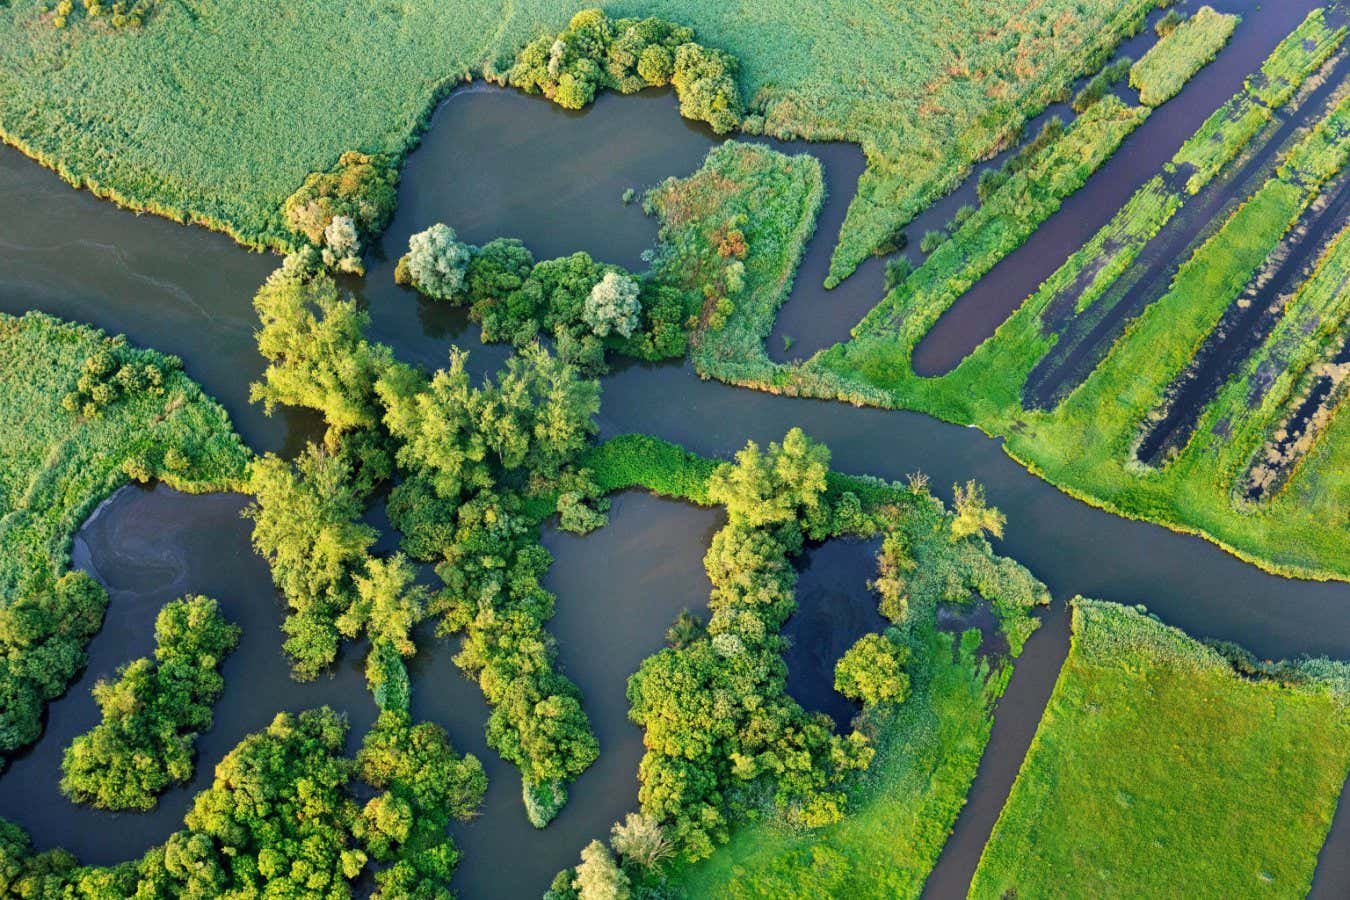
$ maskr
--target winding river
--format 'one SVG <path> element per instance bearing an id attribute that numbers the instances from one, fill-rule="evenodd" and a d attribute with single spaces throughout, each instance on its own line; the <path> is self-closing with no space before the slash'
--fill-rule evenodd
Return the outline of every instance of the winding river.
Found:
<path id="1" fill-rule="evenodd" d="M 290 681 L 280 649 L 279 612 L 265 564 L 252 553 L 238 495 L 187 497 L 166 489 L 131 487 L 114 494 L 80 530 L 72 558 L 107 584 L 112 600 L 105 629 L 91 644 L 89 670 L 64 698 L 52 704 L 45 738 L 0 779 L 0 814 L 28 827 L 39 847 L 66 846 L 87 862 L 106 863 L 138 855 L 171 832 L 223 753 L 278 712 L 328 703 L 348 712 L 356 741 L 376 712 L 361 679 L 361 646 L 348 647 L 333 675 L 306 686 Z M 772 396 L 702 381 L 685 365 L 620 365 L 604 381 L 602 434 L 644 430 L 709 455 L 728 456 L 748 440 L 771 441 L 796 424 L 830 445 L 837 469 L 896 478 L 923 470 L 946 497 L 948 485 L 974 477 L 1009 518 L 1008 536 L 998 545 L 1048 584 L 1058 602 L 1020 660 L 970 802 L 927 890 L 934 896 L 961 895 L 1039 718 L 1068 642 L 1063 600 L 1077 593 L 1146 606 L 1194 635 L 1239 642 L 1264 658 L 1317 654 L 1350 659 L 1350 585 L 1285 580 L 1264 573 L 1200 539 L 1119 518 L 1077 502 L 1024 471 L 983 434 L 915 414 Z M 351 283 L 371 307 L 373 336 L 424 366 L 441 365 L 452 342 L 472 350 L 471 368 L 492 371 L 506 355 L 503 347 L 481 347 L 464 317 L 393 285 L 392 265 L 412 233 L 444 220 L 475 244 L 500 236 L 520 236 L 541 259 L 580 250 L 635 269 L 655 239 L 655 223 L 620 195 L 695 170 L 715 138 L 678 117 L 670 95 L 603 96 L 584 114 L 509 92 L 473 86 L 445 101 L 402 176 L 399 211 L 365 280 Z M 520 806 L 518 777 L 484 745 L 486 709 L 478 690 L 452 666 L 453 648 L 424 634 L 414 664 L 414 713 L 445 725 L 457 747 L 480 756 L 491 782 L 482 817 L 454 829 L 465 858 L 454 887 L 465 898 L 538 896 L 581 846 L 634 806 L 641 733 L 626 719 L 625 677 L 661 643 L 665 627 L 680 610 L 704 605 L 709 587 L 700 562 L 719 513 L 637 494 L 617 497 L 610 527 L 584 538 L 547 531 L 544 541 L 557 558 L 546 583 L 559 597 L 553 626 L 565 671 L 580 685 L 602 746 L 601 758 L 574 786 L 568 808 L 542 833 L 528 826 Z M 16 314 L 33 308 L 92 324 L 184 358 L 187 371 L 227 407 L 241 433 L 255 448 L 291 452 L 318 432 L 314 417 L 288 411 L 269 418 L 247 401 L 248 384 L 263 370 L 253 342 L 252 294 L 278 260 L 243 251 L 222 236 L 117 209 L 69 187 L 13 150 L 0 150 L 0 309 Z M 245 635 L 225 667 L 226 687 L 213 730 L 201 739 L 196 779 L 145 815 L 102 813 L 68 803 L 57 789 L 61 749 L 98 717 L 88 688 L 118 665 L 152 649 L 152 619 L 162 603 L 188 592 L 215 595 Z M 847 714 L 821 685 L 847 631 L 869 627 L 871 546 L 838 542 L 812 549 L 805 558 L 790 668 L 796 696 L 837 716 Z M 880 266 L 873 262 L 834 293 L 822 291 L 819 279 L 863 158 L 855 146 L 779 145 L 821 157 L 832 190 L 788 308 L 795 328 L 846 329 L 856 316 L 842 291 L 880 296 Z M 1345 897 L 1350 826 L 1340 815 L 1324 854 L 1314 893 Z M 1118 195 L 1109 179 L 1094 178 L 1073 201 L 1086 209 Z"/>

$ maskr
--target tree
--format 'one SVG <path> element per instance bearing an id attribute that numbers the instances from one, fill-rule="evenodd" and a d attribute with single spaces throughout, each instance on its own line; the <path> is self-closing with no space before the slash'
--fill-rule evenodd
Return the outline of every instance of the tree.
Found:
<path id="1" fill-rule="evenodd" d="M 349 216 L 339 215 L 333 218 L 323 233 L 324 247 L 322 253 L 322 260 L 326 266 L 345 272 L 360 274 L 364 272 L 360 257 L 361 250 L 359 235 L 354 221 Z"/>
<path id="2" fill-rule="evenodd" d="M 447 225 L 439 223 L 410 237 L 408 253 L 400 259 L 397 268 L 397 276 L 401 283 L 409 284 L 426 296 L 440 300 L 456 300 L 462 297 L 467 272 L 472 254 L 472 248 L 456 239 L 456 232 Z"/>
<path id="3" fill-rule="evenodd" d="M 592 289 L 586 301 L 583 314 L 585 322 L 598 337 L 607 337 L 612 332 L 624 338 L 630 337 L 639 325 L 641 311 L 638 282 L 631 277 L 610 270 Z"/>
<path id="4" fill-rule="evenodd" d="M 908 661 L 909 652 L 907 648 L 886 636 L 874 633 L 862 636 L 844 655 L 835 666 L 835 689 L 844 696 L 868 705 L 884 702 L 899 703 L 908 696 L 910 681 L 902 666 Z"/>
<path id="5" fill-rule="evenodd" d="M 625 900 L 632 895 L 628 877 L 616 864 L 608 848 L 598 840 L 594 840 L 581 851 L 581 864 L 577 867 L 574 882 L 582 900 Z"/>
<path id="6" fill-rule="evenodd" d="M 615 851 L 624 859 L 649 869 L 673 854 L 673 848 L 659 822 L 648 816 L 638 813 L 628 813 L 623 823 L 616 823 L 612 829 L 612 844 Z"/>
<path id="7" fill-rule="evenodd" d="M 337 620 L 336 625 L 345 637 L 354 638 L 364 629 L 373 643 L 384 642 L 403 656 L 411 656 L 415 650 L 410 631 L 424 616 L 427 594 L 426 588 L 414 585 L 415 569 L 402 554 L 386 559 L 371 558 L 366 562 L 365 573 L 353 575 L 356 593 L 354 601 Z"/>
<path id="8" fill-rule="evenodd" d="M 706 626 L 698 616 L 686 609 L 681 611 L 674 622 L 667 630 L 665 637 L 666 643 L 674 649 L 678 650 L 689 646 L 695 641 L 706 634 Z"/>
<path id="9" fill-rule="evenodd" d="M 725 504 L 730 522 L 750 529 L 794 523 L 799 515 L 816 525 L 823 508 L 820 500 L 826 487 L 825 477 L 829 466 L 829 451 L 825 446 L 812 441 L 797 427 L 787 433 L 782 444 L 771 443 L 767 453 L 762 453 L 756 443 L 750 441 L 745 448 L 737 453 L 735 465 L 724 465 L 709 479 L 709 497 L 713 502 Z"/>
<path id="10" fill-rule="evenodd" d="M 357 598 L 354 577 L 365 568 L 369 549 L 378 535 L 374 529 L 359 521 L 364 506 L 351 486 L 351 463 L 341 454 L 332 454 L 310 443 L 292 465 L 269 453 L 253 463 L 249 487 L 256 500 L 244 513 L 254 521 L 253 545 L 270 564 L 274 581 L 292 609 L 282 626 L 288 637 L 284 646 L 292 658 L 295 677 L 308 681 L 335 659 L 340 635 L 337 622 Z"/>
<path id="11" fill-rule="evenodd" d="M 883 616 L 897 624 L 903 623 L 908 617 L 908 586 L 906 575 L 917 568 L 917 564 L 910 554 L 905 536 L 897 531 L 885 535 L 878 557 L 878 577 L 868 583 L 869 588 L 880 595 L 879 609 Z"/>
<path id="12" fill-rule="evenodd" d="M 951 535 L 955 541 L 971 536 L 987 533 L 1002 539 L 1006 516 L 996 508 L 988 506 L 986 501 L 984 487 L 971 479 L 963 486 L 953 485 L 955 514 L 951 524 Z"/>
<path id="13" fill-rule="evenodd" d="M 743 116 L 743 107 L 736 81 L 738 61 L 729 54 L 690 42 L 680 46 L 676 52 L 674 69 L 671 80 L 675 87 L 680 101 L 681 116 L 706 122 L 720 135 L 738 127 Z"/>
<path id="14" fill-rule="evenodd" d="M 224 620 L 214 599 L 198 596 L 173 601 L 161 610 L 156 621 L 157 646 L 154 660 L 144 657 L 120 668 L 116 682 L 100 680 L 92 691 L 103 716 L 101 724 L 76 738 L 64 754 L 61 789 L 75 801 L 115 810 L 152 808 L 163 791 L 191 778 L 195 737 L 212 726 L 212 706 L 225 687 L 218 668 L 239 639 L 240 629 Z"/>
<path id="15" fill-rule="evenodd" d="M 263 324 L 257 335 L 259 353 L 270 362 L 261 381 L 250 386 L 250 400 L 263 402 L 269 415 L 278 404 L 306 407 L 320 411 L 333 432 L 372 427 L 380 421 L 381 411 L 376 401 L 374 385 L 393 358 L 386 347 L 366 341 L 365 330 L 370 321 L 353 300 L 341 300 L 333 279 L 324 273 L 310 275 L 303 268 L 284 266 L 271 275 L 255 297 L 254 306 Z"/>

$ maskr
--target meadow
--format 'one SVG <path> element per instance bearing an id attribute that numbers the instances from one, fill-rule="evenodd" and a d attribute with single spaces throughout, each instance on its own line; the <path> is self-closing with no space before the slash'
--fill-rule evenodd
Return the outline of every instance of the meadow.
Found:
<path id="1" fill-rule="evenodd" d="M 1305 896 L 1350 763 L 1350 669 L 1338 662 L 1253 665 L 1239 653 L 1222 654 L 1132 608 L 1081 599 L 1074 601 L 1072 646 L 1032 745 L 980 861 L 970 897 L 1045 896 Z"/>
<path id="2" fill-rule="evenodd" d="M 0 136 L 76 183 L 127 206 L 226 231 L 250 247 L 286 247 L 295 241 L 279 215 L 282 203 L 312 171 L 328 170 L 349 149 L 401 157 L 413 147 L 435 101 L 471 77 L 504 78 L 518 50 L 534 37 L 559 30 L 580 5 L 549 0 L 475 0 L 449 5 L 416 0 L 395 6 L 334 6 L 306 0 L 280 5 L 253 0 L 157 3 L 141 27 L 113 30 L 81 16 L 57 30 L 39 0 L 15 0 L 0 11 Z M 1023 123 L 1099 63 L 1122 38 L 1137 29 L 1155 0 L 1049 0 L 1034 5 L 978 0 L 956 22 L 942 2 L 907 3 L 875 16 L 844 0 L 807 8 L 780 0 L 746 7 L 701 0 L 605 3 L 611 15 L 655 15 L 694 28 L 699 42 L 740 59 L 740 88 L 748 106 L 744 128 L 779 136 L 850 140 L 862 145 L 870 161 L 842 234 L 832 279 L 840 279 L 914 215 L 959 182 L 972 164 L 1014 141 Z"/>
<path id="3" fill-rule="evenodd" d="M 1345 37 L 1345 28 L 1330 30 L 1317 10 L 1277 48 L 1237 95 L 1206 121 L 1157 176 L 1147 181 L 1106 225 L 1042 284 L 994 333 L 945 376 L 920 377 L 911 365 L 913 351 L 941 310 L 960 295 L 963 269 L 949 264 L 961 255 L 940 246 L 855 329 L 853 338 L 795 366 L 778 366 L 747 384 L 767 390 L 922 411 L 1003 437 L 1010 455 L 1074 496 L 1124 515 L 1158 521 L 1176 529 L 1199 532 L 1248 560 L 1279 573 L 1326 579 L 1350 576 L 1341 509 L 1347 500 L 1340 435 L 1346 426 L 1333 420 L 1284 491 L 1259 506 L 1234 501 L 1234 484 L 1261 442 L 1248 436 L 1277 427 L 1270 419 L 1229 441 L 1226 422 L 1239 415 L 1234 393 L 1209 405 L 1184 452 L 1160 468 L 1141 466 L 1132 455 L 1140 429 L 1222 315 L 1350 153 L 1338 93 L 1325 103 L 1308 99 L 1325 80 L 1318 72 Z M 1199 229 L 1174 270 L 1166 270 L 1157 299 L 1135 312 L 1120 303 L 1139 303 L 1144 251 L 1182 227 Z M 1029 405 L 1024 390 L 1030 376 L 1054 354 L 1084 353 L 1082 376 L 1068 366 L 1045 382 L 1044 400 Z M 1305 119 L 1310 127 L 1287 133 L 1263 97 L 1285 99 L 1278 111 Z M 1092 323 L 1121 313 L 1134 316 L 1102 342 Z M 1216 209 L 1215 219 L 1187 223 L 1191 209 Z M 1070 333 L 1086 341 L 1080 352 L 1058 342 Z M 948 243 L 960 248 L 964 236 L 958 231 Z M 1233 200 L 1223 192 L 1250 191 Z M 997 191 L 984 204 L 996 208 Z M 932 284 L 924 295 L 912 288 Z"/>

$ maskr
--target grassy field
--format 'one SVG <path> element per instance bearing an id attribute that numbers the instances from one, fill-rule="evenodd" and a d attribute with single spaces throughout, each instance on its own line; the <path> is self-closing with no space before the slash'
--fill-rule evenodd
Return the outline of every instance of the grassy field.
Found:
<path id="1" fill-rule="evenodd" d="M 1271 150 L 1279 124 L 1263 101 L 1274 81 L 1267 75 L 1254 76 L 1232 101 L 1207 121 L 1158 176 L 1146 182 L 1107 225 L 1070 258 L 984 343 L 944 377 L 922 378 L 913 371 L 910 354 L 939 312 L 960 294 L 968 280 L 964 254 L 939 248 L 858 327 L 853 340 L 827 349 L 801 365 L 775 367 L 750 385 L 767 390 L 924 411 L 1005 438 L 1008 453 L 1069 493 L 1118 513 L 1205 535 L 1247 559 L 1283 574 L 1325 578 L 1350 578 L 1350 542 L 1343 510 L 1350 501 L 1342 423 L 1332 421 L 1314 451 L 1283 492 L 1260 506 L 1234 503 L 1232 486 L 1259 446 L 1259 437 L 1242 444 L 1226 438 L 1224 421 L 1239 414 L 1235 394 L 1220 395 L 1227 407 L 1211 404 L 1185 451 L 1161 469 L 1140 466 L 1132 456 L 1142 423 L 1255 271 L 1350 153 L 1344 102 L 1308 134 L 1298 135 L 1282 167 L 1236 213 L 1213 222 L 1211 239 L 1178 269 L 1169 289 L 1130 324 L 1095 369 L 1063 402 L 1045 411 L 1024 409 L 1021 389 L 1035 365 L 1055 346 L 1059 317 L 1082 315 L 1119 283 L 1141 252 L 1210 182 L 1232 175 L 1235 160 Z M 1272 54 L 1266 68 L 1280 73 L 1280 96 L 1301 105 L 1294 92 L 1343 39 L 1346 30 L 1328 31 L 1316 12 Z M 1252 434 L 1277 424 L 1263 421 Z"/>
<path id="2" fill-rule="evenodd" d="M 894 505 L 906 510 L 904 535 L 917 566 L 908 580 L 910 618 L 905 628 L 911 651 L 911 695 L 899 706 L 871 709 L 864 725 L 878 751 L 871 768 L 851 792 L 848 816 L 839 824 L 811 832 L 794 831 L 768 820 L 745 825 L 734 832 L 730 843 L 702 863 L 669 867 L 660 889 L 677 896 L 757 897 L 798 895 L 894 898 L 918 896 L 963 804 L 989 736 L 993 705 L 1006 687 L 1013 659 L 978 655 L 979 632 L 961 636 L 935 628 L 938 603 L 965 603 L 978 594 L 992 602 L 1015 657 L 1037 624 L 1029 610 L 1049 601 L 1046 590 L 1015 562 L 994 556 L 985 542 L 949 541 L 946 513 L 930 502 L 917 502 L 909 489 L 866 478 L 830 473 L 828 497 L 851 491 L 860 497 L 864 510 Z M 625 435 L 594 448 L 585 461 L 605 491 L 641 488 L 707 505 L 706 481 L 715 463 L 669 443 L 641 435 Z"/>
<path id="3" fill-rule="evenodd" d="M 1222 655 L 1130 608 L 1080 599 L 1074 604 L 1072 645 L 1033 743 L 980 862 L 971 889 L 971 897 L 1206 896 L 1305 896 L 1350 763 L 1350 668 L 1340 663 L 1295 664 L 1268 678 L 1245 678 Z"/>
<path id="4" fill-rule="evenodd" d="M 96 330 L 32 312 L 20 318 L 0 314 L 0 441 L 0 698 L 0 772 L 8 757 L 40 737 L 46 703 L 62 694 L 84 666 L 84 645 L 100 628 L 107 602 L 106 592 L 87 574 L 69 571 L 72 536 L 96 505 L 129 479 L 158 479 L 187 492 L 236 488 L 243 479 L 248 453 L 233 431 L 225 411 L 185 376 L 175 359 L 131 347 Z"/>
<path id="5" fill-rule="evenodd" d="M 167 377 L 161 391 L 120 398 L 90 417 L 63 409 L 62 399 L 75 388 L 86 360 L 99 351 L 111 349 L 130 358 L 158 361 L 164 359 L 150 351 L 134 350 L 96 330 L 35 313 L 20 317 L 0 315 L 0 420 L 6 424 L 0 431 L 0 594 L 5 594 L 37 572 L 64 570 L 73 533 L 96 504 L 129 480 L 128 467 L 140 476 L 159 478 L 184 491 L 228 490 L 241 484 L 247 455 L 223 411 L 177 368 Z"/>
<path id="6" fill-rule="evenodd" d="M 207 0 L 157 4 L 143 27 L 113 32 L 80 16 L 58 31 L 37 0 L 15 0 L 0 9 L 0 134 L 68 179 L 133 207 L 226 230 L 246 244 L 279 246 L 292 240 L 278 216 L 282 202 L 310 172 L 329 168 L 346 149 L 402 153 L 410 148 L 435 99 L 472 74 L 502 74 L 527 40 L 558 29 L 585 3 L 556 0 L 467 0 L 454 4 L 415 0 L 395 5 Z M 947 4 L 926 0 L 869 11 L 852 0 L 834 0 L 808 8 L 782 0 L 752 5 L 696 0 L 626 0 L 602 5 L 613 15 L 655 15 L 692 26 L 700 43 L 732 52 L 741 60 L 741 89 L 753 114 L 747 126 L 774 134 L 862 143 L 870 164 L 844 230 L 835 273 L 843 277 L 896 227 L 954 184 L 971 164 L 1012 140 L 1022 122 L 1102 59 L 1155 0 L 974 0 L 954 19 Z"/>
<path id="7" fill-rule="evenodd" d="M 1238 16 L 1217 13 L 1212 7 L 1204 6 L 1158 41 L 1131 69 L 1128 83 L 1140 92 L 1140 101 L 1149 106 L 1157 106 L 1176 95 L 1190 78 L 1216 55 L 1227 42 L 1238 22 Z"/>

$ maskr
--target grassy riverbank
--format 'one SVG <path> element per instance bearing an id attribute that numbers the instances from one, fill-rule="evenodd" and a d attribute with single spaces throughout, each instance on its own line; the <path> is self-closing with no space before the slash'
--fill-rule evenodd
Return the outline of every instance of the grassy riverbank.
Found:
<path id="1" fill-rule="evenodd" d="M 434 101 L 471 75 L 504 73 L 518 49 L 540 34 L 556 33 L 583 4 L 556 0 L 475 0 L 449 5 L 416 0 L 396 6 L 339 6 L 303 0 L 279 6 L 257 0 L 157 3 L 142 27 L 113 31 L 80 15 L 58 30 L 36 0 L 14 0 L 0 9 L 0 135 L 68 178 L 128 206 L 223 229 L 249 245 L 279 246 L 291 240 L 279 216 L 281 203 L 312 171 L 327 170 L 346 149 L 401 155 L 411 147 Z M 1012 140 L 1022 123 L 1094 66 L 1136 25 L 1155 0 L 1053 0 L 1031 5 L 981 0 L 955 21 L 944 4 L 923 0 L 871 16 L 848 0 L 837 0 L 810 10 L 779 0 L 750 7 L 698 0 L 606 4 L 611 15 L 658 15 L 694 28 L 699 42 L 734 54 L 741 62 L 740 87 L 752 115 L 746 127 L 777 135 L 857 141 L 870 161 L 843 233 L 835 272 L 843 277 L 894 229 L 955 184 L 972 163 Z"/>
<path id="2" fill-rule="evenodd" d="M 1131 281 L 1150 242 L 1171 227 L 1185 227 L 1185 210 L 1204 201 L 1203 192 L 1241 187 L 1228 182 L 1247 160 L 1258 162 L 1277 151 L 1280 123 L 1264 100 L 1284 98 L 1284 115 L 1309 102 L 1295 92 L 1345 37 L 1345 30 L 1329 31 L 1319 10 L 1286 40 L 1231 102 L 1208 120 L 1157 177 L 1146 182 L 1107 225 L 1045 281 L 997 331 L 948 374 L 930 379 L 916 375 L 909 360 L 936 315 L 914 299 L 913 285 L 935 284 L 935 296 L 960 293 L 960 270 L 944 266 L 941 248 L 858 327 L 853 340 L 827 349 L 800 366 L 779 367 L 753 385 L 764 389 L 924 411 L 1005 438 L 1008 453 L 1069 493 L 1120 514 L 1204 535 L 1248 560 L 1282 574 L 1320 578 L 1350 578 L 1350 548 L 1343 511 L 1350 498 L 1338 437 L 1345 428 L 1333 420 L 1286 488 L 1267 502 L 1252 506 L 1234 498 L 1234 485 L 1261 443 L 1251 436 L 1278 427 L 1271 419 L 1230 439 L 1224 422 L 1250 417 L 1242 399 L 1229 392 L 1207 408 L 1191 442 L 1161 468 L 1145 467 L 1133 459 L 1140 429 L 1222 315 L 1350 152 L 1343 103 L 1327 112 L 1307 106 L 1312 131 L 1294 136 L 1285 164 L 1211 227 L 1154 301 L 1124 327 L 1098 338 L 1079 327 L 1089 368 L 1081 377 L 1067 366 L 1044 382 L 1045 408 L 1027 406 L 1022 386 L 1080 316 L 1092 324 L 1142 288 Z"/>
<path id="3" fill-rule="evenodd" d="M 1305 896 L 1350 763 L 1350 671 L 1342 664 L 1294 664 L 1269 677 L 1245 678 L 1222 655 L 1128 607 L 1079 599 L 1074 605 L 1072 646 L 1026 760 L 983 855 L 971 889 L 971 897 L 1042 896 Z"/>
<path id="4" fill-rule="evenodd" d="M 993 604 L 1015 657 L 1036 625 L 1031 608 L 1048 601 L 1046 590 L 1015 562 L 994 556 L 985 542 L 951 541 L 947 526 L 948 514 L 919 491 L 867 478 L 831 473 L 827 495 L 833 504 L 847 491 L 859 496 L 864 512 L 889 507 L 903 510 L 905 544 L 916 565 L 907 578 L 909 618 L 904 628 L 911 693 L 901 705 L 869 708 L 861 723 L 878 752 L 871 766 L 850 791 L 847 817 L 837 824 L 809 832 L 788 828 L 771 815 L 735 829 L 729 843 L 700 864 L 672 864 L 659 879 L 664 888 L 680 896 L 760 897 L 802 893 L 867 897 L 917 897 L 964 803 L 990 733 L 993 705 L 1002 694 L 1012 670 L 1012 656 L 981 656 L 978 631 L 960 635 L 936 628 L 938 604 L 969 603 L 977 593 Z M 627 434 L 594 448 L 584 461 L 605 491 L 639 488 L 707 505 L 706 483 L 716 463 L 651 437 Z"/>
<path id="5" fill-rule="evenodd" d="M 6 425 L 0 432 L 0 698 L 0 762 L 39 737 L 45 703 L 61 694 L 84 665 L 84 645 L 99 629 L 107 599 L 104 590 L 83 572 L 69 572 L 69 551 L 75 531 L 98 503 L 131 479 L 158 479 L 186 491 L 228 490 L 240 485 L 248 456 L 223 410 L 184 375 L 176 359 L 135 347 L 90 328 L 32 312 L 22 317 L 0 314 L 0 418 Z"/>

